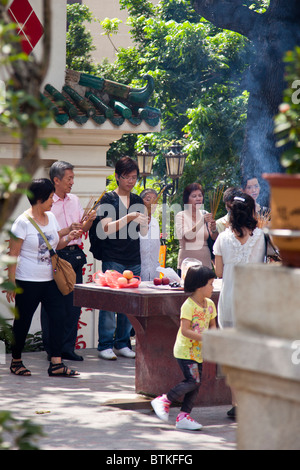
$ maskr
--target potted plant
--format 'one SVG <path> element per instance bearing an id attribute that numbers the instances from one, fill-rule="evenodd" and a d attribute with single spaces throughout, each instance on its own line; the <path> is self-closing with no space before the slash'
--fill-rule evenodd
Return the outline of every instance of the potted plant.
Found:
<path id="1" fill-rule="evenodd" d="M 271 234 L 276 245 L 279 248 L 284 265 L 296 267 L 300 267 L 300 46 L 293 51 L 289 51 L 285 56 L 286 68 L 286 80 L 289 85 L 284 94 L 284 101 L 279 109 L 279 113 L 275 119 L 275 133 L 278 139 L 277 146 L 282 148 L 281 162 L 287 173 L 281 174 L 266 174 L 262 176 L 269 182 L 271 190 L 271 209 L 272 213 L 271 228 Z"/>

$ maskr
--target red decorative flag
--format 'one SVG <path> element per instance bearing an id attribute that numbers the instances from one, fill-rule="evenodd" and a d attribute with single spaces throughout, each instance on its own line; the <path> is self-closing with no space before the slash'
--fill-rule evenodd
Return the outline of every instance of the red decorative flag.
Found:
<path id="1" fill-rule="evenodd" d="M 8 11 L 13 21 L 18 25 L 17 32 L 22 38 L 21 42 L 23 51 L 29 55 L 43 35 L 44 31 L 43 27 L 28 0 L 14 0 L 11 5 Z"/>

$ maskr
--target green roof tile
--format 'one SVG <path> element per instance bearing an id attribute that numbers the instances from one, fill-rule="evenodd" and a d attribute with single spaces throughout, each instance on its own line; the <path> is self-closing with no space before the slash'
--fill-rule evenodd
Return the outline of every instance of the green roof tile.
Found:
<path id="1" fill-rule="evenodd" d="M 47 107 L 53 110 L 54 114 L 54 118 L 57 123 L 63 125 L 70 119 L 81 125 L 92 119 L 96 124 L 100 125 L 108 120 L 116 126 L 120 126 L 124 123 L 125 119 L 133 125 L 137 126 L 141 125 L 143 121 L 153 128 L 160 123 L 161 112 L 157 109 L 146 105 L 154 90 L 154 80 L 149 74 L 142 77 L 148 82 L 143 88 L 134 88 L 126 85 L 102 78 L 71 70 L 66 70 L 66 82 L 61 92 L 50 84 L 46 85 L 44 90 L 43 97 Z"/>

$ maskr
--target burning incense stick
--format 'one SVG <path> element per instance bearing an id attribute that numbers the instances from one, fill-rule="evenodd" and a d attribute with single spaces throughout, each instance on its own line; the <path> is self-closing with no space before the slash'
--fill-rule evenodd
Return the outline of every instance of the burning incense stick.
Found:
<path id="1" fill-rule="evenodd" d="M 262 212 L 258 212 L 256 215 L 258 222 L 258 228 L 263 228 L 267 227 L 271 219 L 271 211 L 272 210 L 268 209 Z"/>
<path id="2" fill-rule="evenodd" d="M 223 195 L 224 190 L 224 186 L 218 186 L 218 188 L 211 194 L 209 196 L 211 212 L 213 219 L 215 219 L 217 211 Z"/>
<path id="3" fill-rule="evenodd" d="M 162 190 L 160 191 L 153 204 L 157 204 L 159 199 L 167 187 L 168 186 L 164 186 Z"/>
<path id="4" fill-rule="evenodd" d="M 92 206 L 94 199 L 95 201 L 95 196 L 91 196 L 89 201 L 85 209 L 82 217 L 80 222 L 82 223 L 86 218 Z"/>
<path id="5" fill-rule="evenodd" d="M 92 202 L 95 198 L 96 197 L 92 197 L 87 207 L 84 212 L 83 216 L 81 220 L 81 223 L 87 220 L 88 217 L 92 211 L 96 209 L 96 208 L 99 204 L 102 198 L 106 192 L 107 191 L 103 191 L 103 192 L 99 197 L 95 203 L 92 205 Z M 91 208 L 91 204 L 92 206 Z"/>

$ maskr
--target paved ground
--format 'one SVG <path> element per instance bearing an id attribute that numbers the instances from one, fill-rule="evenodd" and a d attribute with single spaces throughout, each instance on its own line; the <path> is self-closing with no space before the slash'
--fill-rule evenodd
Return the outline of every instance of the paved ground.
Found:
<path id="1" fill-rule="evenodd" d="M 79 363 L 64 362 L 78 369 L 81 374 L 79 378 L 50 378 L 47 373 L 48 363 L 44 352 L 26 353 L 22 357 L 26 366 L 31 369 L 32 376 L 27 378 L 15 376 L 9 372 L 10 356 L 6 358 L 7 365 L 0 365 L 0 410 L 10 410 L 16 418 L 28 418 L 41 425 L 46 436 L 38 440 L 39 448 L 43 450 L 149 450 L 156 452 L 163 450 L 171 452 L 209 450 L 236 450 L 236 423 L 226 417 L 228 406 L 197 408 L 193 410 L 192 416 L 204 426 L 202 431 L 194 432 L 178 431 L 173 427 L 179 408 L 171 408 L 170 425 L 160 421 L 153 412 L 148 399 L 135 394 L 134 377 L 135 373 L 134 360 L 121 358 L 114 362 L 110 362 L 99 359 L 95 349 L 80 351 L 86 360 Z"/>

